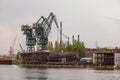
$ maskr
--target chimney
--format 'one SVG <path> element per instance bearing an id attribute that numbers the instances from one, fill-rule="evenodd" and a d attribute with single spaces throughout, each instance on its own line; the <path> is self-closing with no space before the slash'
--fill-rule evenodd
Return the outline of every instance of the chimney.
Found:
<path id="1" fill-rule="evenodd" d="M 78 35 L 78 45 L 80 41 L 79 42 L 80 39 L 80 35 Z"/>
<path id="2" fill-rule="evenodd" d="M 74 36 L 73 34 L 72 39 L 73 45 L 74 43 Z"/>

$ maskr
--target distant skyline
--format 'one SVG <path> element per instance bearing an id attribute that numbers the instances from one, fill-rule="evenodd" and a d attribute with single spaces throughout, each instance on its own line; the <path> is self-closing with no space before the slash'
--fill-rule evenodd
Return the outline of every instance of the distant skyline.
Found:
<path id="1" fill-rule="evenodd" d="M 71 38 L 69 39 L 72 40 L 72 35 L 75 35 L 75 39 L 77 39 L 77 36 L 79 33 L 80 37 L 80 41 L 82 41 L 84 42 L 86 47 L 91 48 L 95 48 L 96 46 L 96 40 L 99 47 L 120 47 L 120 36 L 119 38 L 120 32 L 120 0 L 0 0 L 0 47 L 0 53 L 8 53 L 10 45 L 12 45 L 15 37 L 17 34 L 17 37 L 15 45 L 15 51 L 16 49 L 20 50 L 19 45 L 20 42 L 23 46 L 25 49 L 25 36 L 21 30 L 21 25 L 25 25 L 26 24 L 31 25 L 38 20 L 41 16 L 45 16 L 46 17 L 48 16 L 50 12 L 52 12 L 56 15 L 58 22 L 62 21 L 63 25 L 63 33 Z M 49 37 L 53 41 L 57 39 L 57 32 L 56 27 L 53 22 L 53 25 L 51 33 Z M 65 41 L 67 41 L 66 37 L 62 39 Z"/>

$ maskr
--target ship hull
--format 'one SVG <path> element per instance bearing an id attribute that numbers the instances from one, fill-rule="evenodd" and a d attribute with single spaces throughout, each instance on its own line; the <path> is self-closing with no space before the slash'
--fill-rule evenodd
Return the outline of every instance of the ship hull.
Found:
<path id="1" fill-rule="evenodd" d="M 0 58 L 0 65 L 4 64 L 5 65 L 12 65 L 12 60 L 8 58 Z"/>

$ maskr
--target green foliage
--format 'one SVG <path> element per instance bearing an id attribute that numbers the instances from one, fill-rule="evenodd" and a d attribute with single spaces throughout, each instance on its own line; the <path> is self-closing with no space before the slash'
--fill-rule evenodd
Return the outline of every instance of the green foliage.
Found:
<path id="1" fill-rule="evenodd" d="M 57 41 L 55 41 L 55 51 L 58 51 L 59 49 L 59 42 Z"/>
<path id="2" fill-rule="evenodd" d="M 80 43 L 76 42 L 71 46 L 71 51 L 76 52 L 77 52 L 79 57 L 84 57 L 85 55 L 85 47 L 83 42 L 78 42 Z"/>
<path id="3" fill-rule="evenodd" d="M 70 44 L 70 42 L 68 45 L 68 42 L 62 42 L 62 43 L 61 47 L 58 41 L 55 41 L 55 45 L 53 49 L 53 43 L 52 42 L 48 42 L 47 46 L 46 46 L 48 50 L 53 51 L 53 50 L 56 51 L 64 51 L 64 52 L 68 51 L 77 53 L 79 57 L 84 57 L 85 55 L 85 47 L 83 42 L 77 42 L 75 39 L 74 44 Z"/>
<path id="4" fill-rule="evenodd" d="M 18 60 L 20 60 L 20 52 L 18 52 L 15 59 Z"/>
<path id="5" fill-rule="evenodd" d="M 83 42 L 79 42 L 75 41 L 74 44 L 68 44 L 68 42 L 62 43 L 61 47 L 60 47 L 58 42 L 56 40 L 55 47 L 55 51 L 69 51 L 78 53 L 79 58 L 80 57 L 84 57 L 85 55 L 85 47 Z"/>
<path id="6" fill-rule="evenodd" d="M 101 50 L 108 50 L 108 48 L 106 47 L 102 48 L 99 49 Z"/>
<path id="7" fill-rule="evenodd" d="M 70 44 L 66 47 L 66 51 L 72 51 L 72 45 Z"/>
<path id="8" fill-rule="evenodd" d="M 46 49 L 52 51 L 53 51 L 53 44 L 50 40 L 46 46 Z"/>

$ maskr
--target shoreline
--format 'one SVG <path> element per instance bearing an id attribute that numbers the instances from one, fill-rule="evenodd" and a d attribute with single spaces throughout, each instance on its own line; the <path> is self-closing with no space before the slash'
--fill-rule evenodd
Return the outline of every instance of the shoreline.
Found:
<path id="1" fill-rule="evenodd" d="M 34 68 L 90 68 L 98 70 L 111 70 L 120 69 L 120 67 L 108 66 L 99 66 L 91 65 L 87 64 L 86 66 L 86 64 L 82 65 L 84 64 L 67 64 L 69 65 L 63 64 L 62 65 L 60 64 L 55 65 L 57 64 L 17 64 L 21 67 Z"/>

